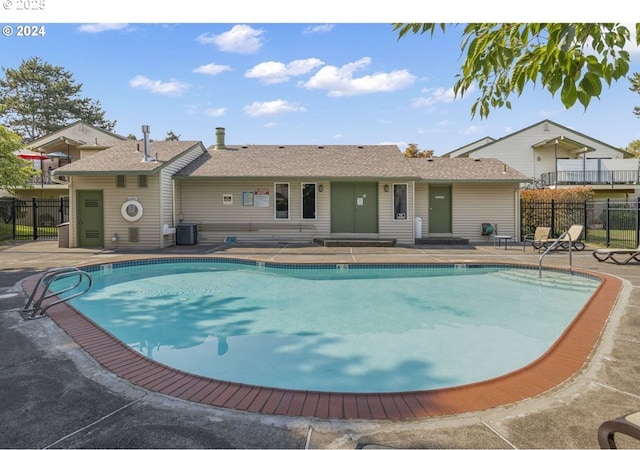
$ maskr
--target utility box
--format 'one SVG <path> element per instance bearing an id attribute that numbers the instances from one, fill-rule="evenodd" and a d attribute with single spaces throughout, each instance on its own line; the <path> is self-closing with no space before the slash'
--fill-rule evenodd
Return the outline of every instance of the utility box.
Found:
<path id="1" fill-rule="evenodd" d="M 69 222 L 65 222 L 57 225 L 58 231 L 58 238 L 59 248 L 69 248 Z"/>
<path id="2" fill-rule="evenodd" d="M 197 244 L 197 224 L 177 224 L 176 227 L 176 245 L 193 245 Z"/>
<path id="3" fill-rule="evenodd" d="M 422 237 L 422 218 L 420 217 L 415 217 L 415 239 L 421 239 Z"/>

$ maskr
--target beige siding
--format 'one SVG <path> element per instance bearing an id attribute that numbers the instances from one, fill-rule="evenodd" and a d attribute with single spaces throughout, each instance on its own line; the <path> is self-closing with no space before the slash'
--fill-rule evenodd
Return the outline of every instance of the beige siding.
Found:
<path id="1" fill-rule="evenodd" d="M 175 216 L 174 205 L 175 200 L 173 175 L 179 170 L 197 158 L 202 152 L 199 147 L 185 154 L 178 158 L 162 170 L 159 177 L 160 179 L 160 221 L 158 225 L 160 233 L 160 247 L 164 248 L 175 244 L 175 234 L 162 234 L 165 223 L 169 228 L 174 228 L 177 221 Z"/>
<path id="2" fill-rule="evenodd" d="M 428 195 L 429 193 L 428 184 L 424 182 L 416 182 L 415 185 L 415 217 L 421 217 L 422 227 L 421 234 L 424 239 L 428 236 L 429 209 L 428 206 Z"/>
<path id="3" fill-rule="evenodd" d="M 452 226 L 454 236 L 463 237 L 476 242 L 488 241 L 490 237 L 481 235 L 481 223 L 497 223 L 497 233 L 517 237 L 517 225 L 518 221 L 517 214 L 517 186 L 500 184 L 459 184 L 453 186 L 452 193 L 453 202 L 452 213 Z"/>
<path id="4" fill-rule="evenodd" d="M 394 218 L 393 197 L 393 186 L 394 182 L 385 182 L 379 182 L 378 196 L 379 214 L 379 237 L 382 239 L 396 239 L 399 244 L 409 245 L 414 243 L 414 219 L 413 182 L 395 182 L 399 184 L 406 184 L 408 196 L 407 203 L 407 216 L 406 220 L 397 220 Z M 389 192 L 384 191 L 384 185 L 389 185 Z"/>
<path id="5" fill-rule="evenodd" d="M 296 240 L 310 242 L 316 237 L 328 235 L 330 223 L 329 211 L 330 183 L 317 180 L 279 180 L 278 182 L 289 183 L 289 219 L 275 219 L 274 195 L 275 181 L 235 180 L 231 181 L 199 180 L 176 180 L 178 221 L 182 223 L 194 223 L 199 225 L 199 241 L 210 242 L 222 242 L 227 236 L 235 236 L 238 240 L 255 241 L 265 240 L 278 241 Z M 302 219 L 301 190 L 302 183 L 315 183 L 323 185 L 323 192 L 317 192 L 316 219 Z M 269 192 L 269 202 L 267 207 L 253 206 L 243 206 L 243 192 L 253 192 L 263 189 Z M 223 204 L 223 195 L 232 195 L 232 204 L 228 205 Z M 250 223 L 253 231 L 245 229 Z"/>
<path id="6" fill-rule="evenodd" d="M 555 170 L 555 153 L 553 148 L 547 148 L 534 151 L 532 146 L 546 140 L 561 136 L 574 140 L 596 149 L 595 151 L 587 154 L 587 158 L 622 158 L 621 153 L 602 143 L 588 137 L 557 126 L 552 123 L 541 123 L 536 126 L 530 128 L 471 152 L 470 157 L 479 158 L 493 157 L 500 160 L 528 176 L 538 178 L 543 173 Z M 565 157 L 570 156 L 566 151 L 560 150 L 557 157 Z M 570 157 L 575 158 L 575 154 Z M 537 160 L 540 155 L 540 161 Z"/>
<path id="7" fill-rule="evenodd" d="M 196 223 L 199 227 L 199 241 L 221 243 L 227 236 L 234 236 L 240 241 L 295 241 L 310 242 L 315 238 L 339 237 L 331 234 L 330 206 L 331 186 L 329 180 L 280 180 L 290 184 L 290 216 L 287 220 L 275 219 L 274 200 L 275 181 L 242 180 L 222 181 L 197 179 L 199 180 L 176 180 L 178 194 L 177 207 L 179 221 L 183 223 Z M 379 219 L 379 233 L 368 237 L 397 239 L 398 244 L 413 244 L 413 182 L 408 182 L 408 220 L 393 220 L 392 189 L 393 182 L 380 183 L 378 195 Z M 317 216 L 315 220 L 302 219 L 301 190 L 302 183 L 315 183 L 323 186 L 323 192 L 317 192 Z M 269 207 L 242 206 L 242 192 L 255 192 L 256 189 L 269 189 Z M 223 197 L 226 193 L 233 196 L 233 205 L 223 205 Z M 384 192 L 384 183 L 390 185 L 390 192 Z M 250 223 L 253 231 L 245 229 Z"/>
<path id="8" fill-rule="evenodd" d="M 148 188 L 138 188 L 138 176 L 126 176 L 126 188 L 116 188 L 116 176 L 86 177 L 74 176 L 72 180 L 74 194 L 71 198 L 71 204 L 72 216 L 77 216 L 75 191 L 80 190 L 95 190 L 103 192 L 104 227 L 104 248 L 158 248 L 159 225 L 160 221 L 159 186 L 159 175 L 147 176 Z M 129 222 L 122 217 L 121 210 L 122 204 L 135 196 L 143 207 L 144 213 L 141 219 L 136 222 Z M 77 247 L 76 225 L 72 222 L 70 226 L 70 247 Z M 128 242 L 129 228 L 139 228 L 139 242 Z M 112 238 L 116 233 L 120 239 L 114 244 Z"/>
<path id="9" fill-rule="evenodd" d="M 499 234 L 506 234 L 516 237 L 519 220 L 518 216 L 517 197 L 518 188 L 516 184 L 478 183 L 461 183 L 452 185 L 452 236 L 468 239 L 472 242 L 487 242 L 490 238 L 481 234 L 481 223 L 496 223 Z M 416 183 L 416 216 L 422 218 L 422 238 L 428 237 L 429 211 L 429 187 L 427 183 Z"/>

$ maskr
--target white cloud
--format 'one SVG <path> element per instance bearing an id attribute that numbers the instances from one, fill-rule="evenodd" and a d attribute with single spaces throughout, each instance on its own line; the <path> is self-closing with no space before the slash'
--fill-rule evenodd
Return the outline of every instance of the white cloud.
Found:
<path id="1" fill-rule="evenodd" d="M 420 97 L 414 100 L 411 105 L 416 108 L 421 107 L 426 107 L 431 106 L 438 103 L 448 103 L 452 102 L 455 98 L 455 94 L 453 88 L 446 89 L 442 88 L 437 88 L 435 89 L 428 89 L 424 91 L 429 95 Z"/>
<path id="2" fill-rule="evenodd" d="M 295 60 L 287 64 L 280 62 L 271 61 L 258 64 L 245 72 L 245 77 L 250 78 L 259 78 L 263 83 L 272 84 L 286 82 L 293 76 L 303 75 L 324 64 L 324 62 L 316 58 L 303 59 Z"/>
<path id="3" fill-rule="evenodd" d="M 92 33 L 98 33 L 108 31 L 115 31 L 120 30 L 127 27 L 129 25 L 125 23 L 97 23 L 95 24 L 84 24 L 79 26 L 77 30 L 81 32 Z"/>
<path id="4" fill-rule="evenodd" d="M 371 58 L 365 57 L 354 62 L 346 64 L 341 67 L 332 66 L 328 65 L 323 67 L 305 83 L 300 84 L 309 89 L 323 89 L 329 91 L 327 95 L 336 97 L 345 96 L 351 96 L 383 92 L 393 92 L 407 87 L 413 84 L 416 79 L 416 77 L 406 70 L 400 70 L 387 73 L 377 73 L 357 78 L 354 78 L 354 73 L 357 71 L 367 67 L 371 62 Z"/>
<path id="5" fill-rule="evenodd" d="M 208 75 L 217 75 L 223 72 L 227 71 L 231 71 L 230 67 L 226 65 L 220 65 L 212 63 L 200 66 L 194 69 L 193 72 Z"/>
<path id="6" fill-rule="evenodd" d="M 208 108 L 204 110 L 205 114 L 211 117 L 219 117 L 223 116 L 226 112 L 228 108 L 224 108 L 220 107 L 221 108 Z"/>
<path id="7" fill-rule="evenodd" d="M 326 33 L 329 32 L 336 26 L 333 24 L 324 24 L 322 25 L 315 25 L 306 27 L 303 31 L 303 34 Z"/>
<path id="8" fill-rule="evenodd" d="M 137 75 L 128 82 L 131 87 L 146 90 L 152 93 L 169 96 L 178 96 L 183 94 L 188 88 L 188 84 L 180 82 L 174 79 L 167 82 L 156 80 L 152 80 L 145 76 L 141 75 Z"/>
<path id="9" fill-rule="evenodd" d="M 471 126 L 470 126 L 461 132 L 461 134 L 466 135 L 472 135 L 478 133 L 481 129 L 481 127 L 473 125 Z"/>
<path id="10" fill-rule="evenodd" d="M 250 105 L 245 106 L 243 109 L 246 115 L 253 117 L 267 115 L 276 115 L 289 112 L 306 112 L 305 108 L 294 103 L 279 99 L 274 101 L 262 102 L 255 102 Z"/>
<path id="11" fill-rule="evenodd" d="M 263 35 L 266 30 L 258 30 L 246 25 L 235 25 L 229 31 L 216 35 L 209 33 L 203 33 L 195 39 L 202 44 L 212 44 L 217 46 L 220 51 L 245 54 L 255 53 L 261 48 L 264 41 Z"/>

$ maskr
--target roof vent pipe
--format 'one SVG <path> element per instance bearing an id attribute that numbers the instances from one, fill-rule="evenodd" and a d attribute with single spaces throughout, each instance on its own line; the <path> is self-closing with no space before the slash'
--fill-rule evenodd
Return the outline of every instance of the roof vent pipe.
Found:
<path id="1" fill-rule="evenodd" d="M 150 144 L 149 137 L 150 127 L 147 125 L 142 125 L 144 155 L 142 161 L 144 162 L 148 162 L 152 161 L 152 159 L 150 155 Z"/>
<path id="2" fill-rule="evenodd" d="M 225 128 L 221 127 L 217 127 L 216 130 L 216 143 L 214 149 L 217 150 L 222 150 L 226 149 L 225 142 Z"/>

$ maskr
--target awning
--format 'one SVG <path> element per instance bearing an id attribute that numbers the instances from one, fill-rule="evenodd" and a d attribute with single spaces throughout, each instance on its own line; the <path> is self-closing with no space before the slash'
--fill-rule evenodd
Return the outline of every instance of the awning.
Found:
<path id="1" fill-rule="evenodd" d="M 576 155 L 589 152 L 592 152 L 596 150 L 595 148 L 591 147 L 567 137 L 563 136 L 557 136 L 557 137 L 545 140 L 531 146 L 535 149 L 548 148 L 552 148 L 555 146 L 566 150 L 570 153 Z"/>

